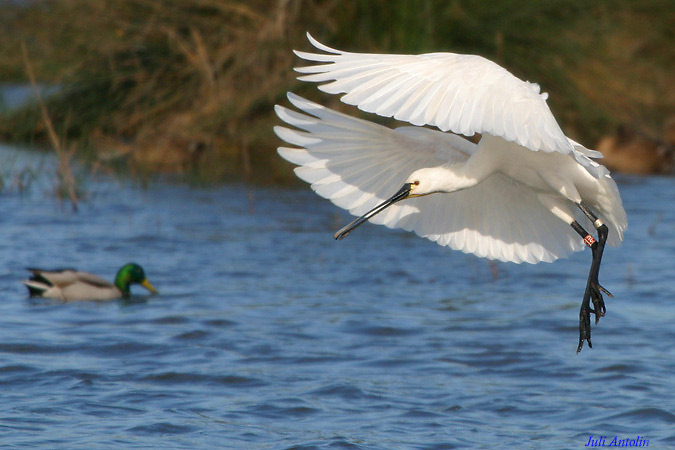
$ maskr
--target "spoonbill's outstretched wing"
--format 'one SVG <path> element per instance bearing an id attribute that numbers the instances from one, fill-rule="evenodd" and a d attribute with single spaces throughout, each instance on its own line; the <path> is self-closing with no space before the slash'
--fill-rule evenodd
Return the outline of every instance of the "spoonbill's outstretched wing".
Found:
<path id="1" fill-rule="evenodd" d="M 580 152 L 586 156 L 601 157 L 600 153 L 587 149 L 566 137 L 560 128 L 546 103 L 547 94 L 540 92 L 539 85 L 520 80 L 501 66 L 480 56 L 448 53 L 435 53 L 416 55 L 401 55 L 354 53 L 337 50 L 320 43 L 308 34 L 308 38 L 313 45 L 324 53 L 295 52 L 301 59 L 324 64 L 295 68 L 304 75 L 299 80 L 323 83 L 318 89 L 333 94 L 345 93 L 341 100 L 364 111 L 409 122 L 415 125 L 433 125 L 444 131 L 450 131 L 468 136 L 478 133 L 488 133 L 518 144 L 529 149 L 550 152 L 573 153 Z"/>
<path id="2" fill-rule="evenodd" d="M 359 217 L 398 190 L 409 174 L 417 169 L 465 161 L 474 150 L 476 145 L 456 135 L 419 127 L 403 127 L 395 130 L 337 112 L 289 93 L 289 101 L 304 114 L 277 105 L 276 112 L 283 121 L 297 129 L 275 126 L 275 131 L 281 139 L 300 148 L 279 147 L 280 156 L 299 166 L 295 169 L 297 176 L 311 184 L 316 193 Z M 400 202 L 370 220 L 375 223 L 391 228 L 402 228 L 446 246 L 482 257 L 504 261 L 535 263 L 541 261 L 549 262 L 583 248 L 583 242 L 569 226 L 554 216 L 537 199 L 532 189 L 497 172 L 475 187 L 448 195 L 430 195 Z"/>

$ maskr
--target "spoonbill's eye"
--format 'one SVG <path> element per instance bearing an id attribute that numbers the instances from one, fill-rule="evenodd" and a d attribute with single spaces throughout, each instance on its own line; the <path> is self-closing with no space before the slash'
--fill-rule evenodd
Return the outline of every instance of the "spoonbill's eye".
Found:
<path id="1" fill-rule="evenodd" d="M 416 186 L 417 186 L 421 183 L 417 180 L 412 183 Z"/>

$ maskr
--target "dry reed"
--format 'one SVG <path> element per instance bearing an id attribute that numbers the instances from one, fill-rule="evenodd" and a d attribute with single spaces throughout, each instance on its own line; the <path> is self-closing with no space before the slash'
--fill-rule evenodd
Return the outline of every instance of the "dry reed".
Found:
<path id="1" fill-rule="evenodd" d="M 71 144 L 68 149 L 65 149 L 55 130 L 35 77 L 35 73 L 26 48 L 25 43 L 22 42 L 22 50 L 26 73 L 33 88 L 37 103 L 40 109 L 42 119 L 47 130 L 50 143 L 57 155 L 59 162 L 57 173 L 58 182 L 56 190 L 60 200 L 67 195 L 71 203 L 74 213 L 78 210 L 78 197 L 76 187 L 76 181 L 70 164 L 76 149 L 76 144 Z"/>

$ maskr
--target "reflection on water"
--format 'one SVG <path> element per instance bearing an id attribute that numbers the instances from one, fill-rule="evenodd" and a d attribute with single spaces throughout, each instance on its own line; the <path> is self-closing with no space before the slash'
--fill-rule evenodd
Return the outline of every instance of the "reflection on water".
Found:
<path id="1" fill-rule="evenodd" d="M 35 100 L 35 92 L 32 85 L 25 83 L 18 84 L 8 83 L 2 83 L 0 86 L 0 111 L 13 109 L 21 107 L 30 102 Z M 50 95 L 58 91 L 61 87 L 57 86 L 53 86 L 39 85 L 40 92 L 43 97 Z"/>
<path id="2" fill-rule="evenodd" d="M 137 448 L 329 449 L 582 448 L 591 437 L 648 438 L 652 448 L 675 446 L 674 378 L 675 354 L 673 259 L 675 252 L 675 182 L 670 178 L 618 178 L 630 221 L 625 246 L 607 249 L 600 281 L 614 293 L 605 318 L 593 330 L 594 349 L 576 355 L 578 310 L 590 260 L 588 251 L 549 265 L 494 264 L 440 247 L 408 233 L 368 225 L 343 242 L 334 242 L 332 235 L 349 217 L 307 190 L 257 189 L 235 185 L 210 190 L 157 182 L 145 191 L 105 179 L 87 182 L 90 198 L 76 215 L 53 199 L 48 178 L 23 194 L 11 189 L 0 195 L 3 213 L 0 217 L 0 381 L 3 387 L 0 421 L 5 446 L 82 449 Z M 112 279 L 118 267 L 129 260 L 141 263 L 161 295 L 149 298 L 136 286 L 131 301 L 62 303 L 28 300 L 21 280 L 27 266 L 75 266 Z"/>

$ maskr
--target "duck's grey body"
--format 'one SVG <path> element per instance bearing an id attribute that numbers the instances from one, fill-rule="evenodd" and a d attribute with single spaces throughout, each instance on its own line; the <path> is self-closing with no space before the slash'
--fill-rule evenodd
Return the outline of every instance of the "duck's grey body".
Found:
<path id="1" fill-rule="evenodd" d="M 138 283 L 153 293 L 157 292 L 147 280 L 141 267 L 137 265 L 140 274 L 137 278 L 130 281 L 122 281 L 122 286 L 127 288 L 125 292 L 114 284 L 97 275 L 72 269 L 47 270 L 32 268 L 28 269 L 33 275 L 27 280 L 21 282 L 28 287 L 30 295 L 34 297 L 52 298 L 64 301 L 89 300 L 109 300 L 129 296 L 128 286 L 132 283 Z M 132 264 L 123 267 L 118 274 L 116 281 L 120 279 L 120 275 L 127 266 L 137 266 Z"/>
<path id="2" fill-rule="evenodd" d="M 116 286 L 99 276 L 92 274 L 71 269 L 55 270 L 51 271 L 38 269 L 28 269 L 32 274 L 31 279 L 22 281 L 29 289 L 31 296 L 35 296 L 60 299 L 64 301 L 92 299 L 108 300 L 122 297 L 122 293 Z"/>

